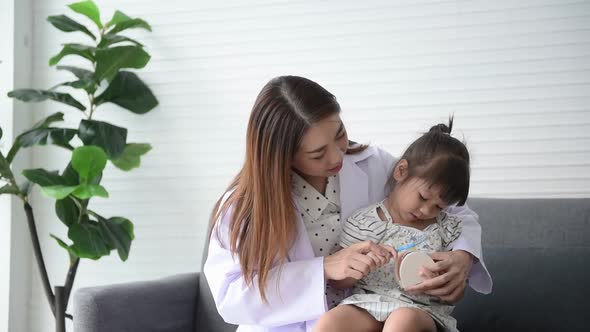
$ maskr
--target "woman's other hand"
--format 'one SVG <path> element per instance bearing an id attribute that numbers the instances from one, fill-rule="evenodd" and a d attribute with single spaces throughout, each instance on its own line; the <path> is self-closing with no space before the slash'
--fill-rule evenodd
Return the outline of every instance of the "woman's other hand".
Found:
<path id="1" fill-rule="evenodd" d="M 473 261 L 473 256 L 467 252 L 461 250 L 446 252 L 437 252 L 430 255 L 435 263 L 432 265 L 424 266 L 421 273 L 427 279 L 420 284 L 409 287 L 405 290 L 412 294 L 426 294 L 438 297 L 442 300 L 449 303 L 456 303 L 463 297 L 467 280 Z"/>

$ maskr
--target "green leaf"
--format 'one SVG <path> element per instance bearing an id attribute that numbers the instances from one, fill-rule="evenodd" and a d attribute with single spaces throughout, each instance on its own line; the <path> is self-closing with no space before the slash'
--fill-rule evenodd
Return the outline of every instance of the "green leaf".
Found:
<path id="1" fill-rule="evenodd" d="M 71 32 L 80 31 L 88 35 L 94 40 L 97 38 L 83 25 L 64 15 L 60 15 L 58 16 L 49 16 L 47 19 L 51 24 L 60 30 L 66 32 Z"/>
<path id="2" fill-rule="evenodd" d="M 7 184 L 1 187 L 0 188 L 0 195 L 5 194 L 9 194 L 18 195 L 20 192 L 19 188 L 16 187 L 10 184 Z"/>
<path id="3" fill-rule="evenodd" d="M 104 187 L 100 185 L 88 184 L 81 184 L 73 191 L 72 195 L 82 200 L 87 199 L 98 196 L 99 197 L 108 198 L 108 193 Z"/>
<path id="4" fill-rule="evenodd" d="M 93 78 L 93 72 L 89 70 L 86 69 L 73 66 L 56 66 L 56 69 L 61 70 L 65 70 L 69 71 L 73 74 L 79 79 Z"/>
<path id="5" fill-rule="evenodd" d="M 91 77 L 90 79 L 85 79 L 73 81 L 64 82 L 54 86 L 49 90 L 53 90 L 61 86 L 68 86 L 77 89 L 83 89 L 92 94 L 92 92 L 96 90 L 95 86 L 94 88 L 95 83 L 94 81 Z"/>
<path id="6" fill-rule="evenodd" d="M 107 220 L 99 218 L 99 229 L 103 239 L 108 243 L 110 247 L 117 249 L 119 256 L 122 261 L 126 261 L 129 255 L 131 243 L 134 238 L 133 225 L 128 219 L 121 217 L 114 217 Z"/>
<path id="7" fill-rule="evenodd" d="M 78 186 L 71 186 L 57 185 L 53 185 L 55 186 L 50 186 L 42 187 L 41 189 L 41 193 L 47 197 L 52 198 L 59 200 L 63 199 L 69 195 L 75 190 L 76 190 Z"/>
<path id="8" fill-rule="evenodd" d="M 49 99 L 69 105 L 77 108 L 83 111 L 86 110 L 86 107 L 75 99 L 69 94 L 65 93 L 61 93 L 53 91 L 30 89 L 18 89 L 12 91 L 8 93 L 8 97 L 15 98 L 22 101 L 27 102 L 40 102 Z"/>
<path id="9" fill-rule="evenodd" d="M 56 240 L 58 244 L 59 245 L 67 251 L 70 257 L 70 260 L 73 261 L 76 257 L 80 257 L 76 249 L 72 246 L 67 245 L 64 241 L 60 239 L 56 236 L 52 234 L 49 235 Z"/>
<path id="10" fill-rule="evenodd" d="M 69 143 L 73 137 L 77 134 L 77 129 L 61 128 L 50 128 L 49 138 L 52 144 L 66 148 L 70 150 L 75 149 Z"/>
<path id="11" fill-rule="evenodd" d="M 91 71 L 82 68 L 70 66 L 57 66 L 56 68 L 59 70 L 65 70 L 69 71 L 75 75 L 79 79 L 76 81 L 63 83 L 61 84 L 71 86 L 78 89 L 81 88 L 87 91 L 88 93 L 93 94 L 96 90 L 97 86 L 96 85 L 96 81 L 94 78 L 94 73 Z"/>
<path id="12" fill-rule="evenodd" d="M 101 174 L 105 167 L 107 162 L 107 155 L 100 147 L 90 145 L 76 148 L 73 153 L 71 162 L 72 166 L 77 172 L 81 179 L 81 183 L 84 184 L 93 179 Z"/>
<path id="13" fill-rule="evenodd" d="M 63 128 L 52 128 L 48 127 L 52 122 L 63 121 L 63 113 L 57 112 L 35 124 L 32 128 L 24 132 L 17 137 L 7 156 L 7 160 L 11 162 L 18 151 L 22 147 L 29 147 L 37 144 L 44 145 L 48 143 L 53 144 L 72 150 L 74 149 L 69 143 L 76 134 L 78 130 Z"/>
<path id="14" fill-rule="evenodd" d="M 73 248 L 74 246 L 80 258 L 88 258 L 96 260 L 103 256 L 109 255 L 111 249 L 106 244 L 100 233 L 98 224 L 93 221 L 78 224 L 76 223 L 69 227 L 68 236 L 74 243 Z"/>
<path id="15" fill-rule="evenodd" d="M 28 169 L 23 171 L 22 173 L 27 179 L 33 183 L 37 184 L 42 187 L 52 186 L 59 185 L 66 185 L 65 181 L 58 173 L 58 171 L 48 171 L 39 167 L 38 169 Z"/>
<path id="16" fill-rule="evenodd" d="M 120 46 L 116 47 L 96 50 L 96 71 L 95 75 L 98 82 L 102 81 L 104 79 L 111 80 L 120 69 L 125 68 L 134 68 L 139 69 L 144 67 L 150 61 L 150 55 L 138 46 Z"/>
<path id="17" fill-rule="evenodd" d="M 45 145 L 49 143 L 63 147 L 73 151 L 73 147 L 68 142 L 76 135 L 77 131 L 76 129 L 62 128 L 40 128 L 38 129 L 30 130 L 24 133 L 19 136 L 19 143 L 24 147 L 28 147 L 39 144 L 40 145 Z"/>
<path id="18" fill-rule="evenodd" d="M 47 137 L 50 131 L 46 131 L 44 130 L 49 129 L 49 125 L 55 122 L 63 121 L 63 112 L 57 112 L 34 124 L 32 128 L 24 132 L 17 137 L 14 144 L 10 151 L 8 157 L 11 161 L 16 152 L 15 149 L 19 149 L 22 147 L 27 147 L 32 146 L 36 144 L 47 144 Z"/>
<path id="19" fill-rule="evenodd" d="M 106 26 L 110 27 L 114 26 L 114 28 L 109 31 L 108 30 L 108 34 L 115 34 L 119 32 L 127 29 L 136 28 L 142 28 L 146 30 L 151 31 L 151 26 L 145 21 L 141 19 L 137 18 L 131 18 L 120 11 L 117 10 L 114 14 L 112 19 L 108 22 Z"/>
<path id="20" fill-rule="evenodd" d="M 73 167 L 72 168 L 71 161 L 64 170 L 61 175 L 67 185 L 74 186 L 78 185 L 80 183 L 79 179 L 79 175 Z"/>
<path id="21" fill-rule="evenodd" d="M 79 128 L 78 135 L 85 145 L 94 145 L 102 148 L 106 153 L 109 159 L 118 159 L 123 152 L 125 147 L 127 135 L 127 129 L 115 126 L 111 124 L 104 122 L 92 120 L 81 120 Z"/>
<path id="22" fill-rule="evenodd" d="M 96 47 L 85 45 L 72 43 L 70 44 L 65 44 L 60 52 L 49 60 L 49 65 L 51 66 L 55 65 L 64 57 L 68 55 L 77 55 L 87 59 L 94 63 L 95 61 L 95 57 L 94 53 L 96 52 Z"/>
<path id="23" fill-rule="evenodd" d="M 98 44 L 98 48 L 105 48 L 111 45 L 118 43 L 125 42 L 129 42 L 141 47 L 143 47 L 143 45 L 137 41 L 133 39 L 124 36 L 118 35 L 105 34 L 101 39 L 100 43 Z"/>
<path id="24" fill-rule="evenodd" d="M 107 102 L 111 102 L 137 114 L 143 114 L 148 112 L 158 105 L 158 101 L 151 91 L 136 74 L 131 72 L 119 71 L 110 84 L 104 92 L 96 98 L 96 104 L 99 105 Z"/>
<path id="25" fill-rule="evenodd" d="M 58 217 L 66 226 L 70 227 L 72 224 L 77 222 L 79 217 L 80 211 L 77 205 L 74 203 L 72 197 L 60 200 L 56 200 L 55 205 L 55 212 Z"/>
<path id="26" fill-rule="evenodd" d="M 125 22 L 131 20 L 131 18 L 122 12 L 118 10 L 116 10 L 112 18 L 108 23 L 107 21 L 106 27 L 111 27 L 117 24 Z"/>
<path id="27" fill-rule="evenodd" d="M 96 24 L 99 29 L 103 28 L 100 18 L 100 13 L 98 7 L 91 1 L 84 1 L 75 3 L 68 5 L 72 10 L 76 12 L 86 16 L 90 19 Z"/>
<path id="28" fill-rule="evenodd" d="M 60 112 L 56 112 L 45 118 L 37 122 L 33 125 L 32 129 L 41 128 L 45 128 L 49 127 L 49 125 L 55 122 L 59 122 L 64 120 L 64 113 Z"/>
<path id="29" fill-rule="evenodd" d="M 127 171 L 140 166 L 140 157 L 148 152 L 152 148 L 150 144 L 142 143 L 144 144 L 131 143 L 126 145 L 122 155 L 116 160 L 111 160 L 114 165 L 120 169 Z"/>

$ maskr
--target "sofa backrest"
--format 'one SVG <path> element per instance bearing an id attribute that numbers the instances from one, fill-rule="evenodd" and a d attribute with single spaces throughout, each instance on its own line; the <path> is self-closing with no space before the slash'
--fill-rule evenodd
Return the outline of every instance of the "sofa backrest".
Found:
<path id="1" fill-rule="evenodd" d="M 460 331 L 537 331 L 586 330 L 586 320 L 583 312 L 590 289 L 587 283 L 590 279 L 590 269 L 586 265 L 590 260 L 590 199 L 503 199 L 473 198 L 468 201 L 468 206 L 479 214 L 482 231 L 484 259 L 494 281 L 494 287 L 491 295 L 478 294 L 469 289 L 453 314 L 457 318 Z M 217 312 L 203 274 L 201 274 L 199 289 L 199 304 L 197 308 L 197 331 L 234 332 L 237 326 L 225 324 Z M 206 249 L 203 258 L 207 255 Z"/>
<path id="2" fill-rule="evenodd" d="M 469 207 L 479 214 L 483 240 L 484 259 L 494 281 L 493 294 L 487 295 L 478 294 L 469 289 L 453 314 L 458 320 L 458 326 L 460 331 L 574 331 L 587 329 L 587 319 L 584 312 L 587 297 L 590 292 L 590 270 L 587 265 L 590 260 L 590 199 L 475 199 L 468 201 Z"/>

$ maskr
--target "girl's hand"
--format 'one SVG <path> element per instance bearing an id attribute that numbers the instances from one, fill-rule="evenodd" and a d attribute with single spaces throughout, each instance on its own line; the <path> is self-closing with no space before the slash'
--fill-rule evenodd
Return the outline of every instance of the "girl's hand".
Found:
<path id="1" fill-rule="evenodd" d="M 473 256 L 466 251 L 458 250 L 449 252 L 438 252 L 431 254 L 435 264 L 423 267 L 421 273 L 428 279 L 415 286 L 408 287 L 406 291 L 412 294 L 426 294 L 439 297 L 442 300 L 449 303 L 456 303 L 463 297 L 468 275 L 473 263 Z"/>
<path id="2" fill-rule="evenodd" d="M 388 253 L 384 256 L 380 256 L 376 255 L 372 252 L 367 253 L 366 255 L 375 261 L 376 265 L 377 265 L 376 268 L 379 268 L 389 263 L 391 259 L 397 260 L 398 255 L 395 249 L 392 247 L 385 245 L 377 245 L 379 246 Z"/>
<path id="3" fill-rule="evenodd" d="M 333 280 L 342 280 L 348 278 L 359 280 L 380 266 L 388 262 L 392 255 L 389 247 L 377 245 L 370 241 L 364 241 L 350 246 L 324 258 L 324 271 L 326 279 Z"/>

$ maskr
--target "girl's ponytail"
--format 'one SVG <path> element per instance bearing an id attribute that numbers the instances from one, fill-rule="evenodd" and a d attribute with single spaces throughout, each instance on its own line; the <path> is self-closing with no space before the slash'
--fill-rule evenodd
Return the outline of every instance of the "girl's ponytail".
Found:
<path id="1" fill-rule="evenodd" d="M 453 123 L 453 118 L 454 117 L 450 116 L 448 125 L 442 123 L 435 125 L 430 128 L 429 133 L 441 133 L 450 135 L 452 131 Z"/>

